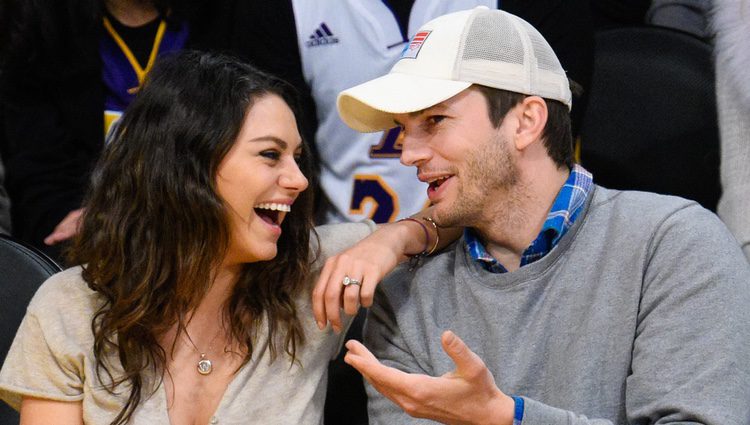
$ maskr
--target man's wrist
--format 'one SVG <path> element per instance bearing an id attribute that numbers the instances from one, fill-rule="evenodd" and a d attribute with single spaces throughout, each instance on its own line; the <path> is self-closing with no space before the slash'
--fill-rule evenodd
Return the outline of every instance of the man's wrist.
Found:
<path id="1" fill-rule="evenodd" d="M 515 399 L 500 392 L 499 396 L 489 407 L 488 412 L 489 414 L 487 420 L 483 422 L 489 425 L 514 425 L 514 419 L 516 404 Z"/>
<path id="2" fill-rule="evenodd" d="M 524 413 L 524 401 L 522 397 L 518 396 L 513 396 L 514 404 L 514 414 L 513 425 L 521 425 L 523 419 Z"/>

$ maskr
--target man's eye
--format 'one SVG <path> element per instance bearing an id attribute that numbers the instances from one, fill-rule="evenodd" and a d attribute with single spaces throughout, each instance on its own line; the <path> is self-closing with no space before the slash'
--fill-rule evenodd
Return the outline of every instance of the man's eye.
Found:
<path id="1" fill-rule="evenodd" d="M 431 124 L 437 124 L 444 120 L 447 117 L 440 115 L 433 115 L 428 118 L 428 122 Z"/>

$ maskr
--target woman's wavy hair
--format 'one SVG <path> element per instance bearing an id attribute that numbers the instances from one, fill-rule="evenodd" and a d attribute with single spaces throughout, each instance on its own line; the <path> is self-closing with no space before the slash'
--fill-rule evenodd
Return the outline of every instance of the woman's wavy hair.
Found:
<path id="1" fill-rule="evenodd" d="M 104 302 L 92 321 L 98 378 L 115 394 L 122 383 L 130 387 L 129 399 L 112 424 L 127 423 L 139 403 L 157 388 L 166 365 L 166 353 L 158 338 L 175 325 L 182 331 L 190 311 L 197 307 L 212 283 L 212 272 L 221 262 L 231 237 L 227 209 L 216 189 L 216 175 L 220 163 L 235 142 L 246 115 L 257 99 L 269 95 L 281 96 L 296 114 L 296 100 L 289 85 L 240 61 L 219 54 L 185 51 L 160 59 L 122 118 L 94 171 L 79 232 L 68 254 L 70 262 L 82 265 L 82 274 L 89 287 L 100 294 Z M 302 289 L 313 258 L 308 245 L 312 226 L 312 191 L 302 192 L 284 221 L 276 259 L 245 265 L 223 315 L 233 337 L 248 349 L 243 365 L 250 360 L 257 334 L 268 331 L 272 360 L 281 349 L 295 362 L 296 351 L 306 340 L 293 299 Z M 311 179 L 309 152 L 304 146 L 299 169 Z M 110 360 L 119 359 L 123 371 L 115 364 Z"/>

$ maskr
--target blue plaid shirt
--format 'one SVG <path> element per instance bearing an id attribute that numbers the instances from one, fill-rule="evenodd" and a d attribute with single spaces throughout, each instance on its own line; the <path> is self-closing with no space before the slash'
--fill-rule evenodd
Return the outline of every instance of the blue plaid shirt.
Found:
<path id="1" fill-rule="evenodd" d="M 520 266 L 524 266 L 540 259 L 550 252 L 576 220 L 582 210 L 586 200 L 593 186 L 592 174 L 576 163 L 571 171 L 569 176 L 556 198 L 539 235 L 524 252 L 521 258 Z M 479 262 L 485 269 L 493 273 L 504 273 L 508 270 L 487 252 L 475 231 L 467 227 L 464 233 L 466 248 L 472 259 Z"/>

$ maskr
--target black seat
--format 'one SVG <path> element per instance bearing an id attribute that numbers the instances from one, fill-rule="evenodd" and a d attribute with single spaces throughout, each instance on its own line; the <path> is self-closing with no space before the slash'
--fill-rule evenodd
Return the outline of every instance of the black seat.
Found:
<path id="1" fill-rule="evenodd" d="M 581 163 L 594 174 L 595 181 L 603 186 L 620 189 L 633 189 L 676 195 L 695 200 L 708 209 L 715 210 L 720 193 L 719 172 L 719 143 L 711 46 L 706 42 L 687 33 L 661 27 L 631 27 L 604 31 L 596 35 L 595 63 L 588 107 L 583 120 L 581 135 Z"/>
<path id="2" fill-rule="evenodd" d="M 9 236 L 2 234 L 0 238 L 0 304 L 0 358 L 4 362 L 5 358 L 26 310 L 27 305 L 38 288 L 48 277 L 62 270 L 60 266 L 44 254 L 32 247 L 18 241 Z M 0 425 L 19 424 L 18 414 L 5 403 L 0 403 Z"/>

